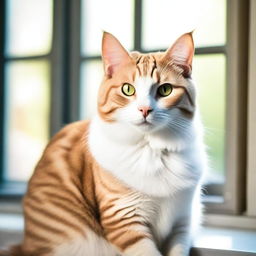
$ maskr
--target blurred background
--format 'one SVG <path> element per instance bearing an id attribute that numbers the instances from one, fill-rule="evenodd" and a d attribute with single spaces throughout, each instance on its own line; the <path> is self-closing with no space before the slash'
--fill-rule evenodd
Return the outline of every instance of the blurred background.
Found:
<path id="1" fill-rule="evenodd" d="M 114 34 L 127 49 L 145 52 L 164 50 L 170 46 L 176 38 L 183 33 L 195 30 L 194 35 L 196 50 L 193 67 L 193 76 L 197 83 L 198 89 L 198 102 L 205 127 L 205 140 L 207 144 L 209 154 L 211 169 L 209 180 L 221 183 L 225 181 L 224 161 L 225 133 L 226 61 L 225 49 L 226 41 L 226 0 L 146 0 L 142 1 L 130 0 L 82 0 L 72 4 L 68 1 L 38 0 L 7 0 L 3 6 L 5 8 L 3 24 L 4 38 L 3 46 L 4 50 L 3 75 L 3 114 L 3 133 L 1 162 L 4 167 L 2 171 L 2 180 L 16 182 L 26 182 L 32 174 L 34 167 L 50 137 L 61 127 L 66 123 L 80 119 L 92 118 L 96 110 L 96 102 L 97 90 L 102 77 L 102 65 L 100 55 L 102 31 L 106 30 Z"/>
<path id="2" fill-rule="evenodd" d="M 205 140 L 209 157 L 210 169 L 205 182 L 203 199 L 205 208 L 204 223 L 207 227 L 203 231 L 202 242 L 198 247 L 209 248 L 235 249 L 240 250 L 256 252 L 255 244 L 256 234 L 256 115 L 256 0 L 63 0 L 0 0 L 0 245 L 20 239 L 23 226 L 21 200 L 26 188 L 27 182 L 49 139 L 66 124 L 78 120 L 91 118 L 96 113 L 96 98 L 103 71 L 101 60 L 101 39 L 103 30 L 113 33 L 128 50 L 137 50 L 142 52 L 165 51 L 182 33 L 193 31 L 196 49 L 193 64 L 193 77 L 197 84 L 198 92 L 198 103 L 205 129 Z M 234 228 L 247 230 L 233 238 Z M 217 227 L 233 228 L 222 233 Z"/>

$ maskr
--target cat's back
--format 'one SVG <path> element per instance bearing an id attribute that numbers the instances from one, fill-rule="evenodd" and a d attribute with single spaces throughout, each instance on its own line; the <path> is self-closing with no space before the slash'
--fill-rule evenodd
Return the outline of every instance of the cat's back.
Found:
<path id="1" fill-rule="evenodd" d="M 61 130 L 54 135 L 48 144 L 44 153 L 45 154 L 48 150 L 48 153 L 51 149 L 53 151 L 57 149 L 69 151 L 86 139 L 86 136 L 90 122 L 89 120 L 84 120 L 86 121 L 79 121 L 71 123 L 62 128 Z"/>
<path id="2" fill-rule="evenodd" d="M 32 177 L 36 175 L 40 169 L 40 174 L 43 174 L 41 170 L 46 168 L 45 172 L 46 171 L 50 172 L 50 170 L 54 170 L 55 168 L 60 166 L 65 163 L 66 167 L 73 167 L 73 169 L 79 169 L 81 166 L 83 158 L 82 157 L 86 152 L 86 145 L 87 145 L 86 141 L 88 129 L 90 121 L 79 121 L 67 125 L 54 135 L 46 147 L 41 158 L 38 163 L 35 169 L 34 175 Z"/>
<path id="3" fill-rule="evenodd" d="M 93 189 L 93 181 L 92 170 L 85 167 L 91 162 L 87 147 L 86 138 L 90 121 L 82 121 L 70 124 L 65 127 L 53 137 L 47 146 L 40 160 L 37 165 L 28 185 L 28 189 L 24 199 L 25 227 L 25 240 L 23 246 L 24 251 L 40 248 L 45 244 L 55 244 L 65 240 L 70 236 L 77 237 L 77 235 L 84 236 L 85 232 L 85 225 L 89 227 L 97 233 L 101 234 L 101 228 L 98 224 L 95 218 L 97 209 L 94 194 L 92 193 Z M 31 244 L 36 245 L 35 248 L 31 248 Z"/>

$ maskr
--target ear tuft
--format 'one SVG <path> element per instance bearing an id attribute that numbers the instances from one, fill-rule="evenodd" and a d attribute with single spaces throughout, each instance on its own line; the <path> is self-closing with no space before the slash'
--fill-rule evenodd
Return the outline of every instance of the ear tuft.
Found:
<path id="1" fill-rule="evenodd" d="M 110 77 L 123 65 L 128 63 L 131 59 L 128 52 L 125 49 L 121 44 L 116 37 L 115 37 L 110 33 L 104 31 L 102 41 L 102 57 L 104 65 L 105 74 Z"/>
<path id="2" fill-rule="evenodd" d="M 194 46 L 193 35 L 192 37 L 193 30 L 192 32 L 183 34 L 183 35 L 178 38 L 175 42 L 166 52 L 163 58 L 169 63 L 170 61 L 174 64 L 182 68 L 184 72 L 182 74 L 186 77 L 190 76 L 192 69 L 192 62 L 194 54 Z"/>

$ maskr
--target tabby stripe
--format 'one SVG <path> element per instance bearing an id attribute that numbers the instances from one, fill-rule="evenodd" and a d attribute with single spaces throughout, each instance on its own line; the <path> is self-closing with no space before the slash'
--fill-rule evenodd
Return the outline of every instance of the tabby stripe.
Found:
<path id="1" fill-rule="evenodd" d="M 40 227 L 40 229 L 45 229 L 43 230 L 51 232 L 55 234 L 59 234 L 64 235 L 63 231 L 56 228 L 52 226 L 48 223 L 47 224 L 40 221 L 39 218 L 35 218 L 32 214 L 27 212 L 26 214 L 29 218 L 29 221 L 34 225 L 37 227 Z"/>
<path id="2" fill-rule="evenodd" d="M 136 216 L 131 216 L 124 219 L 120 218 L 120 217 L 114 220 L 112 220 L 110 219 L 109 221 L 103 220 L 102 221 L 103 224 L 109 226 L 120 224 L 129 222 L 129 220 L 133 219 L 131 218 L 137 218 L 133 221 L 139 221 L 138 218 L 139 220 L 139 216 L 135 215 Z"/>
<path id="3" fill-rule="evenodd" d="M 139 76 L 142 76 L 141 71 L 139 67 L 140 66 L 136 66 L 137 71 L 138 69 Z"/>
<path id="4" fill-rule="evenodd" d="M 138 65 L 140 61 L 143 56 L 144 55 L 141 55 L 136 62 L 136 65 Z"/>
<path id="5" fill-rule="evenodd" d="M 136 220 L 134 220 L 134 221 L 122 223 L 122 221 L 120 221 L 121 226 L 118 226 L 118 229 L 128 228 L 128 227 L 136 225 L 144 226 L 145 228 L 145 224 L 143 222 Z M 106 229 L 108 233 L 112 233 L 112 232 L 116 231 L 117 227 L 115 226 L 113 227 L 107 227 Z"/>
<path id="6" fill-rule="evenodd" d="M 101 186 L 105 188 L 106 189 L 108 193 L 115 194 L 116 194 L 120 192 L 117 188 L 116 190 L 114 186 L 110 187 L 108 183 L 104 183 L 106 182 L 101 178 L 103 177 L 99 176 L 98 181 L 100 182 Z M 112 198 L 111 203 L 113 200 Z"/>
<path id="7" fill-rule="evenodd" d="M 69 227 L 73 229 L 84 236 L 85 235 L 83 231 L 82 232 L 81 227 L 76 225 L 72 222 L 68 221 L 68 220 L 63 218 L 56 214 L 49 212 L 49 207 L 47 210 L 43 208 L 38 209 L 32 204 L 27 202 L 26 205 L 27 206 L 31 209 L 39 214 L 39 215 L 43 215 L 50 218 L 52 220 Z"/>
<path id="8" fill-rule="evenodd" d="M 70 194 L 70 197 L 76 199 L 77 202 L 83 205 L 84 203 L 84 202 L 81 197 L 81 195 L 79 199 L 79 194 L 77 194 L 69 188 L 68 190 L 64 190 L 64 188 L 62 184 L 60 183 L 61 184 L 52 183 L 40 182 L 36 184 L 35 184 L 37 188 L 37 189 L 41 187 L 41 189 L 46 188 L 50 189 L 49 188 L 49 187 L 55 191 L 57 193 L 59 191 L 65 191 L 66 194 Z M 42 192 L 44 193 L 47 191 Z M 74 190 L 76 190 L 75 188 Z"/>
<path id="9" fill-rule="evenodd" d="M 16 255 L 20 256 L 47 256 L 51 255 L 52 251 L 50 248 L 46 247 L 39 247 L 41 248 L 31 251 L 31 249 L 29 250 L 22 250 L 22 255 L 20 255 L 20 251 L 19 253 L 18 251 L 19 254 L 14 254 L 12 255 L 11 253 L 11 256 L 16 256 Z"/>
<path id="10" fill-rule="evenodd" d="M 130 234 L 132 236 L 126 240 L 125 238 L 124 241 L 116 244 L 122 249 L 120 250 L 124 250 L 123 251 L 127 249 L 129 247 L 135 244 L 141 240 L 146 238 L 146 236 L 141 234 L 142 235 L 138 235 L 134 236 Z"/>
<path id="11" fill-rule="evenodd" d="M 61 184 L 63 181 L 63 180 L 60 176 L 60 174 L 58 174 L 55 172 L 47 172 L 47 179 L 49 176 L 49 178 L 54 180 Z"/>
<path id="12" fill-rule="evenodd" d="M 119 87 L 121 86 L 119 85 L 112 85 L 109 89 L 104 96 L 105 97 L 103 103 L 101 100 L 99 103 L 100 106 L 102 106 L 106 104 L 108 100 L 110 92 L 114 89 L 118 88 Z M 101 99 L 102 101 L 102 98 Z"/>
<path id="13" fill-rule="evenodd" d="M 57 141 L 63 139 L 61 138 L 66 138 L 68 133 L 67 131 L 63 131 L 62 129 L 62 131 L 58 133 L 51 139 L 49 145 L 48 143 L 48 147 L 53 144 Z"/>
<path id="14" fill-rule="evenodd" d="M 62 200 L 63 202 L 65 201 L 69 203 L 70 205 L 74 205 L 74 207 L 76 203 L 78 207 L 79 206 L 82 210 L 86 210 L 89 215 L 90 213 L 91 217 L 94 217 L 94 214 L 91 209 L 90 210 L 86 204 L 83 204 L 79 202 L 74 202 L 73 198 L 71 198 L 71 199 L 63 195 L 61 195 L 48 191 L 46 191 L 43 193 L 51 198 L 54 198 Z"/>
<path id="15" fill-rule="evenodd" d="M 34 231 L 36 230 L 31 230 L 28 228 L 26 228 L 25 233 L 25 234 L 27 238 L 31 237 L 34 241 L 36 239 L 37 241 L 35 242 L 39 242 L 48 244 L 54 241 L 51 240 L 53 239 L 49 237 L 50 236 L 45 237 L 39 234 L 37 229 L 37 232 Z"/>
<path id="16" fill-rule="evenodd" d="M 109 215 L 103 215 L 103 218 L 106 219 L 110 218 L 114 216 L 120 212 L 121 212 L 131 207 L 129 206 L 127 206 L 127 207 L 115 210 L 114 212 Z M 135 209 L 133 208 L 131 209 L 123 215 L 122 214 L 122 218 L 123 218 L 127 215 L 134 211 L 135 214 Z"/>
<path id="17" fill-rule="evenodd" d="M 72 148 L 70 142 L 69 145 L 62 143 L 63 144 L 59 143 L 58 146 L 59 146 L 59 150 L 63 149 L 62 150 L 65 152 L 62 152 L 68 154 L 69 152 Z"/>
<path id="18" fill-rule="evenodd" d="M 80 187 L 81 186 L 78 186 L 75 182 L 74 180 L 74 183 L 71 185 L 74 185 L 74 187 L 71 186 L 70 185 L 68 190 L 65 190 L 65 193 L 70 195 L 71 197 L 72 198 L 77 199 L 75 200 L 83 205 L 86 203 L 92 207 L 90 208 L 94 208 L 91 206 L 91 203 L 87 198 L 82 196 L 83 193 Z"/>
<path id="19" fill-rule="evenodd" d="M 78 212 L 77 210 L 70 205 L 66 206 L 68 205 L 64 204 L 57 199 L 51 198 L 51 202 L 53 202 L 54 206 L 56 206 L 69 213 L 75 217 L 77 221 L 81 222 L 81 224 L 85 224 L 91 228 L 93 231 L 95 228 L 95 224 L 93 220 L 88 216 L 84 213 L 81 213 L 81 211 Z"/>
<path id="20" fill-rule="evenodd" d="M 115 106 L 117 107 L 112 107 L 111 109 L 107 110 L 103 111 L 105 110 L 102 110 L 100 111 L 106 115 L 110 114 L 115 111 L 115 110 L 119 108 L 119 106 Z"/>
<path id="21" fill-rule="evenodd" d="M 153 56 L 154 59 L 153 64 L 154 62 L 153 67 L 151 73 L 151 77 L 153 78 L 154 71 L 156 71 L 157 70 L 156 61 L 154 57 Z"/>
<path id="22" fill-rule="evenodd" d="M 118 227 L 118 229 L 115 227 L 111 228 L 107 228 L 106 230 L 106 234 L 107 234 L 109 240 L 114 241 L 120 237 L 124 232 L 124 228 L 125 230 L 125 232 L 134 226 L 142 226 L 142 223 L 138 221 L 132 221 L 134 222 L 124 223 L 122 226 Z M 129 230 L 132 231 L 132 229 Z"/>
<path id="23" fill-rule="evenodd" d="M 113 198 L 109 200 L 108 200 L 107 204 L 99 209 L 101 210 L 99 211 L 104 212 L 108 210 L 114 206 L 116 201 L 119 200 L 117 198 Z"/>

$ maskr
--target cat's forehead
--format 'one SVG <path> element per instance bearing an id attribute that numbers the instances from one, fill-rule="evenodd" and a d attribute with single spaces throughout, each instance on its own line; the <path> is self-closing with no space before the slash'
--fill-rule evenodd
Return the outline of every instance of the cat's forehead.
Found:
<path id="1" fill-rule="evenodd" d="M 136 71 L 138 74 L 138 76 L 145 77 L 152 77 L 155 75 L 157 66 L 157 61 L 154 55 L 152 54 L 141 54 L 136 57 Z"/>
<path id="2" fill-rule="evenodd" d="M 144 54 L 137 52 L 132 52 L 131 57 L 135 60 L 136 68 L 134 76 L 134 81 L 140 81 L 140 83 L 144 81 L 145 86 L 149 83 L 154 84 L 159 84 L 167 82 L 174 84 L 178 84 L 181 86 L 186 86 L 187 82 L 181 74 L 181 70 L 176 66 L 172 65 L 172 63 L 166 63 L 161 60 L 164 54 L 160 52 Z"/>

